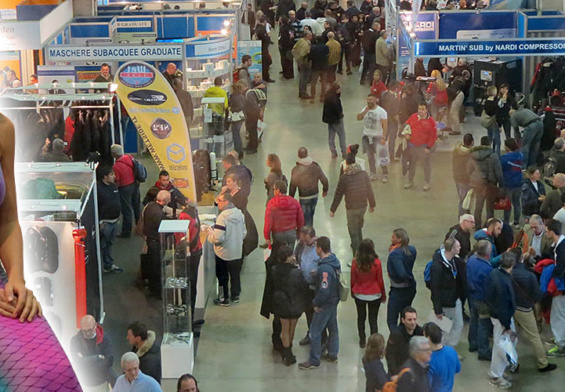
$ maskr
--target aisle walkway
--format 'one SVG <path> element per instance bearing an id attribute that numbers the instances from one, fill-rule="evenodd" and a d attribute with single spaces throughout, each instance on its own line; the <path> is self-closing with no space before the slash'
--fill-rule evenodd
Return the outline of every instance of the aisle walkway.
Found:
<path id="1" fill-rule="evenodd" d="M 271 349 L 271 323 L 259 315 L 265 275 L 262 250 L 256 250 L 246 261 L 242 275 L 242 292 L 241 303 L 227 308 L 209 306 L 196 361 L 195 374 L 203 391 L 312 391 L 364 391 L 365 379 L 361 369 L 362 350 L 358 347 L 355 306 L 352 300 L 339 305 L 340 350 L 338 364 L 323 363 L 320 369 L 307 371 L 299 370 L 297 366 L 285 367 L 279 355 Z M 322 103 L 311 104 L 297 99 L 297 81 L 280 81 L 277 76 L 280 69 L 278 57 L 272 53 L 275 65 L 270 75 L 278 81 L 269 85 L 268 109 L 266 114 L 267 130 L 258 154 L 246 157 L 244 162 L 254 173 L 254 181 L 249 206 L 261 234 L 266 200 L 263 178 L 267 175 L 266 158 L 269 153 L 278 153 L 283 163 L 283 170 L 288 178 L 296 160 L 296 149 L 305 145 L 314 159 L 320 164 L 330 180 L 330 191 L 327 198 L 319 201 L 315 217 L 315 227 L 319 235 L 327 235 L 332 241 L 334 251 L 345 267 L 351 257 L 343 203 L 332 220 L 328 215 L 337 181 L 339 161 L 331 160 L 327 144 L 327 128 L 321 121 Z M 418 169 L 414 189 L 404 190 L 399 163 L 392 164 L 389 184 L 373 182 L 377 203 L 376 213 L 366 215 L 364 236 L 372 239 L 385 266 L 391 231 L 399 226 L 407 229 L 418 252 L 415 274 L 418 280 L 418 293 L 414 304 L 419 313 L 419 323 L 424 324 L 431 308 L 430 295 L 423 282 L 423 268 L 441 242 L 448 228 L 457 222 L 456 192 L 451 175 L 451 147 L 462 138 L 452 136 L 432 157 L 431 192 L 422 192 L 423 173 Z M 533 357 L 528 347 L 519 345 L 522 366 L 513 391 L 538 391 L 543 387 L 547 391 L 558 391 L 565 381 L 565 360 L 556 360 L 561 369 L 553 374 L 541 376 L 536 371 Z M 355 120 L 355 114 L 362 109 L 369 88 L 359 88 L 359 76 L 356 72 L 352 75 L 343 77 L 342 97 L 348 143 L 361 143 L 362 124 Z M 463 372 L 457 377 L 455 391 L 494 390 L 488 383 L 487 373 L 489 364 L 477 361 L 474 355 L 469 355 L 467 341 L 464 337 L 457 350 L 463 357 Z M 306 360 L 309 346 L 299 348 L 298 341 L 306 333 L 306 323 L 303 317 L 298 324 L 293 348 L 299 362 Z M 469 131 L 473 123 L 477 141 L 485 132 L 479 129 L 478 120 L 469 114 L 464 132 Z M 386 305 L 381 307 L 379 318 L 379 331 L 387 337 Z M 271 45 L 271 52 L 276 52 L 276 47 Z"/>

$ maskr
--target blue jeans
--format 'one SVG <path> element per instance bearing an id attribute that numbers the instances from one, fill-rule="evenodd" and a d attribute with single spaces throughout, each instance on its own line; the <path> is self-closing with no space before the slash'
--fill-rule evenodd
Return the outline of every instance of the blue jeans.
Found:
<path id="1" fill-rule="evenodd" d="M 288 230 L 288 231 L 272 233 L 272 238 L 273 242 L 277 242 L 279 243 L 287 246 L 293 250 L 295 245 L 296 239 L 296 230 Z"/>
<path id="2" fill-rule="evenodd" d="M 542 121 L 537 121 L 524 128 L 523 133 L 522 151 L 524 156 L 523 163 L 523 168 L 525 169 L 536 164 L 539 151 L 540 144 L 543 133 L 543 125 Z"/>
<path id="3" fill-rule="evenodd" d="M 322 343 L 321 343 L 323 331 L 327 328 L 329 333 L 328 342 L 327 340 L 328 353 L 330 357 L 337 357 L 339 350 L 339 341 L 337 315 L 337 305 L 327 305 L 321 308 L 321 312 L 314 312 L 309 334 L 311 341 L 309 363 L 315 365 L 319 365 L 322 351 Z"/>
<path id="4" fill-rule="evenodd" d="M 103 264 L 104 269 L 110 269 L 114 263 L 114 260 L 111 253 L 112 251 L 112 246 L 116 237 L 117 226 L 117 222 L 112 223 L 110 222 L 105 222 L 100 224 L 100 247 Z"/>
<path id="5" fill-rule="evenodd" d="M 459 201 L 458 206 L 458 217 L 461 217 L 463 214 L 471 212 L 468 210 L 464 210 L 462 206 L 462 204 L 467 194 L 471 187 L 468 183 L 463 183 L 455 182 L 456 185 L 458 196 Z"/>
<path id="6" fill-rule="evenodd" d="M 490 138 L 493 143 L 493 150 L 496 154 L 500 156 L 501 144 L 501 131 L 496 121 L 494 121 L 494 123 L 487 129 L 489 138 Z"/>
<path id="7" fill-rule="evenodd" d="M 521 214 L 521 188 L 504 188 L 504 192 L 507 197 L 509 197 L 512 203 L 512 208 L 514 211 L 514 223 L 519 223 Z M 511 210 L 504 210 L 504 222 L 509 223 L 511 212 Z"/>
<path id="8" fill-rule="evenodd" d="M 389 299 L 387 307 L 387 323 L 390 331 L 392 331 L 395 327 L 399 325 L 399 317 L 403 308 L 407 306 L 411 306 L 414 298 L 416 294 L 416 285 L 404 288 L 391 287 L 389 294 Z"/>
<path id="9" fill-rule="evenodd" d="M 300 203 L 303 211 L 305 223 L 306 226 L 310 226 L 313 227 L 313 221 L 316 205 L 317 205 L 318 197 L 314 197 L 316 198 L 306 199 L 300 199 Z"/>
<path id="10" fill-rule="evenodd" d="M 119 188 L 120 202 L 123 222 L 122 225 L 121 235 L 128 238 L 131 234 L 133 222 L 132 221 L 134 218 L 136 224 L 138 222 L 140 215 L 140 193 L 138 184 L 135 183 Z"/>
<path id="11" fill-rule="evenodd" d="M 233 135 L 234 150 L 238 153 L 240 157 L 242 156 L 243 148 L 240 132 L 243 122 L 244 121 L 239 121 L 237 122 L 233 122 L 231 125 L 232 137 Z"/>
<path id="12" fill-rule="evenodd" d="M 346 152 L 346 143 L 345 130 L 344 126 L 343 119 L 340 119 L 338 123 L 332 124 L 328 124 L 328 144 L 332 155 L 337 155 L 337 152 L 335 142 L 335 136 L 337 135 L 339 139 L 340 148 L 342 156 L 345 156 Z"/>
<path id="13" fill-rule="evenodd" d="M 483 302 L 469 298 L 469 306 L 471 314 L 469 328 L 468 338 L 470 351 L 478 351 L 479 357 L 484 358 L 491 357 L 492 352 L 490 347 L 489 338 L 492 328 L 492 324 L 489 317 L 479 318 L 479 309 Z"/>

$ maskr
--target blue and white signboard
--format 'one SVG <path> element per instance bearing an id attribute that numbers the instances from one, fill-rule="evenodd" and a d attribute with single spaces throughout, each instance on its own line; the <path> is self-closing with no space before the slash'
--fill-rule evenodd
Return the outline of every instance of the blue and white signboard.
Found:
<path id="1" fill-rule="evenodd" d="M 433 41 L 421 41 L 415 43 L 414 52 L 416 57 L 436 57 L 493 56 L 526 56 L 563 55 L 565 52 L 565 38 L 553 38 L 551 39 L 535 39 L 523 40 L 519 42 L 515 40 L 508 40 L 486 41 L 479 40 L 475 41 L 455 41 L 451 40 Z"/>
<path id="2" fill-rule="evenodd" d="M 162 45 L 143 45 L 133 46 L 119 45 L 97 46 L 86 46 L 82 47 L 74 46 L 50 46 L 45 49 L 46 57 L 52 62 L 85 61 L 94 61 L 98 60 L 113 61 L 125 61 L 142 59 L 148 61 L 155 60 L 153 61 L 182 60 L 182 45 Z"/>
<path id="3" fill-rule="evenodd" d="M 437 33 L 436 28 L 438 25 L 438 14 L 434 12 L 435 13 L 422 13 L 418 14 L 417 21 L 413 22 L 411 21 L 412 13 L 401 13 L 400 17 L 406 27 L 411 29 L 416 35 L 416 39 L 421 40 L 432 40 L 437 39 Z M 401 32 L 398 36 L 399 43 L 398 50 L 398 58 L 397 69 L 398 74 L 399 76 L 403 69 L 409 67 L 410 57 L 410 50 L 407 42 L 409 39 L 408 35 Z"/>
<path id="4" fill-rule="evenodd" d="M 237 44 L 238 47 L 237 56 L 238 57 L 237 66 L 240 66 L 242 62 L 241 60 L 244 55 L 248 55 L 251 56 L 252 64 L 249 68 L 250 75 L 253 75 L 255 73 L 262 73 L 262 68 L 261 45 L 261 41 L 254 40 L 256 41 L 238 41 Z"/>

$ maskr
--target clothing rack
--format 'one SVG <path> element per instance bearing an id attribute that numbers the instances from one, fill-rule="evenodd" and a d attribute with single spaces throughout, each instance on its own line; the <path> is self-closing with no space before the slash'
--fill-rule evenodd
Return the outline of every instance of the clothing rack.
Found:
<path id="1" fill-rule="evenodd" d="M 10 89 L 8 93 L 0 94 L 0 110 L 35 110 L 38 112 L 43 109 L 108 109 L 112 144 L 115 144 L 114 105 L 113 100 L 116 94 L 112 93 L 57 94 L 42 94 L 12 93 L 20 89 L 22 92 L 26 90 L 47 89 L 75 89 L 108 88 L 108 83 L 89 83 L 77 83 L 63 84 L 59 83 L 37 84 L 18 88 Z M 1 104 L 3 99 L 9 99 L 20 102 L 35 103 L 35 107 L 29 106 L 5 106 Z M 120 110 L 117 110 L 119 135 L 119 144 L 123 145 L 123 133 Z M 81 102 L 83 101 L 99 101 L 103 104 L 95 105 L 83 105 L 73 106 L 73 102 Z M 61 102 L 61 105 L 50 105 L 54 101 Z"/>

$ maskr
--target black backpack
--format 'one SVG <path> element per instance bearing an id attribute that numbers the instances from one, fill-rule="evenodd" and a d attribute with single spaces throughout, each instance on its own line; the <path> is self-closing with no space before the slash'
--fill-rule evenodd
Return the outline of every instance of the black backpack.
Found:
<path id="1" fill-rule="evenodd" d="M 194 153 L 193 160 L 193 166 L 197 198 L 197 201 L 201 201 L 203 193 L 207 193 L 211 186 L 211 163 L 209 151 L 205 149 L 199 149 Z"/>
<path id="2" fill-rule="evenodd" d="M 140 162 L 134 158 L 130 154 L 130 158 L 132 159 L 133 164 L 133 168 L 134 178 L 137 183 L 142 183 L 146 181 L 148 175 L 146 167 Z"/>
<path id="3" fill-rule="evenodd" d="M 59 254 L 58 239 L 56 234 L 51 228 L 44 226 L 32 226 L 25 233 L 25 242 L 26 267 L 31 273 L 42 272 L 53 273 L 57 271 L 59 264 Z"/>

